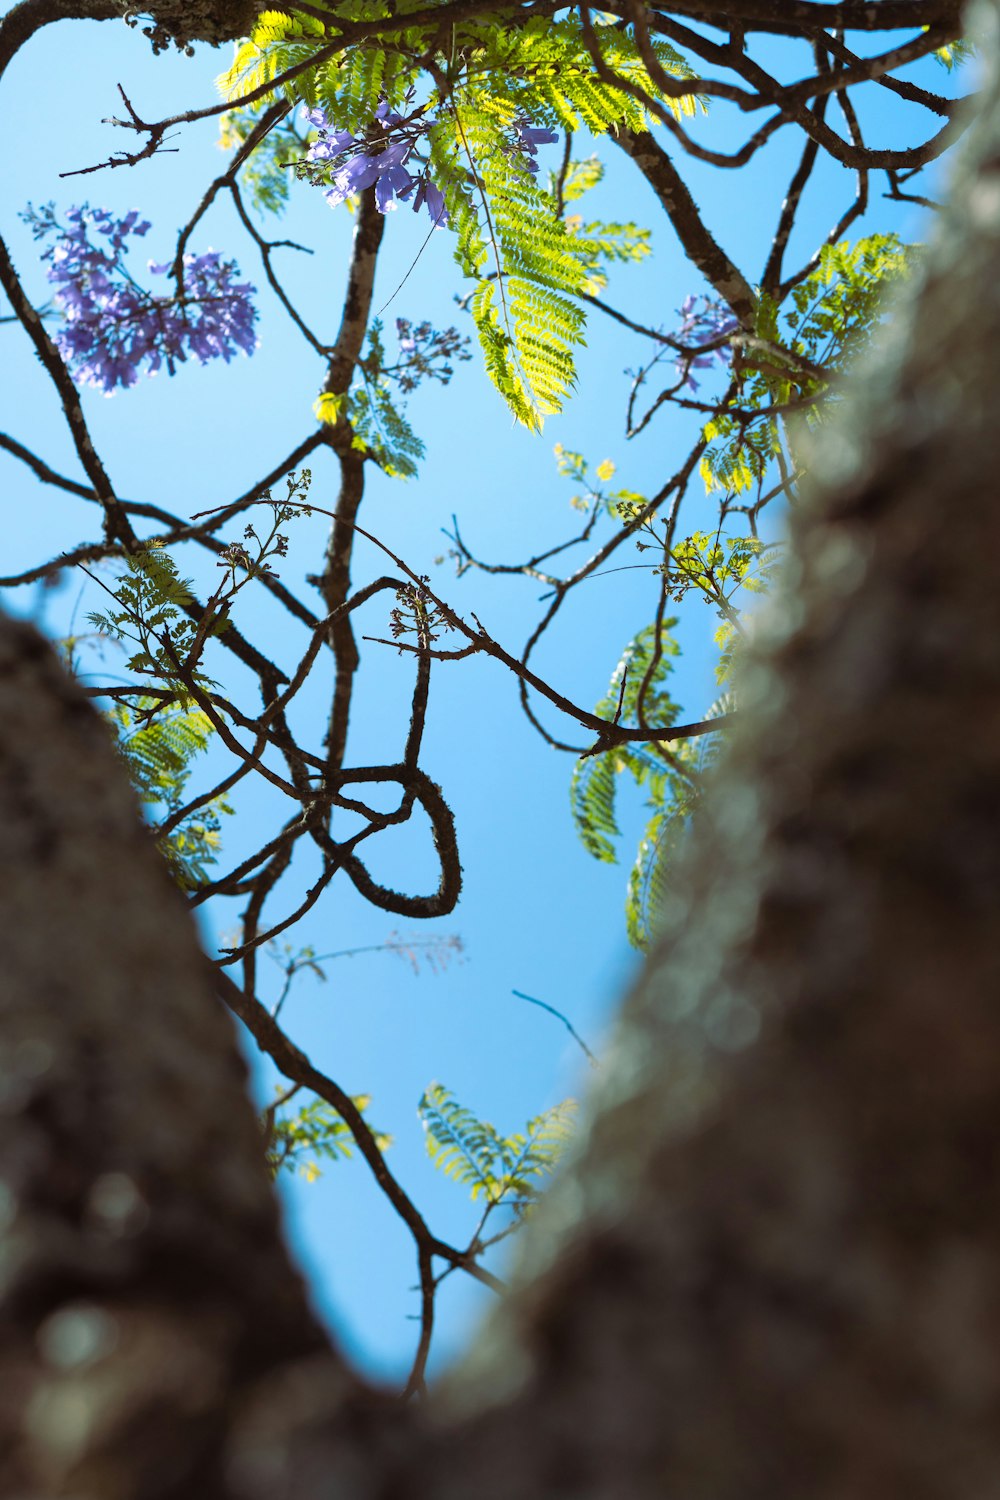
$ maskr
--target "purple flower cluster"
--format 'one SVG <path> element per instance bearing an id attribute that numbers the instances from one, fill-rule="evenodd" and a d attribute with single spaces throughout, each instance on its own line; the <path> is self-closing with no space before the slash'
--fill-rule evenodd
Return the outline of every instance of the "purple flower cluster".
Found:
<path id="1" fill-rule="evenodd" d="M 699 299 L 690 294 L 685 300 L 678 312 L 682 320 L 681 324 L 671 335 L 672 339 L 689 347 L 713 343 L 736 331 L 738 327 L 737 320 L 723 301 L 703 297 Z M 727 366 L 732 360 L 732 348 L 726 343 L 704 353 L 678 353 L 675 363 L 683 378 L 683 384 L 696 391 L 698 383 L 691 374 L 691 370 L 711 368 L 713 361 Z"/>
<path id="2" fill-rule="evenodd" d="M 123 262 L 130 236 L 143 237 L 151 226 L 133 210 L 118 220 L 109 210 L 84 205 L 67 210 L 64 227 L 58 224 L 51 205 L 40 211 L 29 209 L 24 216 L 37 239 L 53 237 L 42 254 L 64 324 L 53 337 L 78 382 L 96 386 L 107 394 L 136 384 L 141 368 L 154 375 L 164 364 L 170 374 L 191 354 L 203 364 L 220 357 L 229 362 L 237 352 L 252 354 L 257 345 L 254 325 L 257 313 L 250 299 L 255 287 L 236 281 L 238 266 L 212 251 L 183 258 L 183 295 L 155 296 L 135 282 Z M 154 275 L 167 275 L 170 266 L 148 262 L 148 268 Z M 105 244 L 91 244 L 91 233 Z"/>
<path id="3" fill-rule="evenodd" d="M 308 150 L 306 162 L 329 169 L 333 176 L 324 196 L 333 208 L 374 184 L 377 209 L 384 214 L 412 196 L 415 213 L 425 206 L 435 226 L 447 222 L 444 194 L 430 179 L 425 167 L 418 177 L 407 167 L 431 123 L 423 118 L 407 118 L 392 110 L 384 100 L 378 107 L 368 131 L 356 135 L 345 129 L 332 129 L 322 109 L 317 108 L 305 111 L 305 120 L 320 133 Z"/>
<path id="4" fill-rule="evenodd" d="M 551 128 L 533 126 L 527 116 L 520 116 L 513 124 L 513 139 L 505 148 L 505 153 L 510 161 L 519 165 L 530 174 L 534 175 L 538 173 L 537 150 L 540 145 L 555 144 L 559 139 L 558 133 Z"/>
<path id="5" fill-rule="evenodd" d="M 428 168 L 416 159 L 418 150 L 434 121 L 418 112 L 404 117 L 383 101 L 378 107 L 368 128 L 360 134 L 333 128 L 320 108 L 305 110 L 305 119 L 319 134 L 306 153 L 305 174 L 312 168 L 320 180 L 330 183 L 324 194 L 332 207 L 374 185 L 377 209 L 384 214 L 412 196 L 415 213 L 425 206 L 435 226 L 447 223 L 444 193 L 430 178 Z M 533 126 L 527 116 L 519 116 L 512 124 L 512 140 L 502 148 L 510 160 L 532 175 L 538 172 L 537 147 L 559 140 L 555 130 Z"/>
<path id="6" fill-rule="evenodd" d="M 382 373 L 396 380 L 402 393 L 408 394 L 417 388 L 424 378 L 436 379 L 443 385 L 448 385 L 454 373 L 452 360 L 469 361 L 472 357 L 468 350 L 469 337 L 460 334 L 454 326 L 438 331 L 426 320 L 416 324 L 404 317 L 397 317 L 395 321 L 400 358 L 395 366 L 383 368 Z"/>

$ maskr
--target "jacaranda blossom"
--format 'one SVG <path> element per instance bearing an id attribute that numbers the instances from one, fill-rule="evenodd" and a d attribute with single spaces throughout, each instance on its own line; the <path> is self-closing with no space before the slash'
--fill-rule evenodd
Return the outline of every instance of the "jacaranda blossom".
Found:
<path id="1" fill-rule="evenodd" d="M 361 134 L 331 128 L 323 111 L 319 108 L 305 111 L 306 121 L 320 133 L 307 152 L 307 162 L 330 167 L 333 174 L 324 196 L 333 208 L 374 184 L 377 209 L 383 214 L 396 208 L 398 202 L 412 198 L 414 212 L 425 206 L 435 226 L 446 222 L 444 194 L 429 178 L 425 168 L 416 176 L 408 167 L 431 122 L 421 117 L 409 119 L 392 110 L 384 100 L 378 107 L 368 130 Z"/>
<path id="2" fill-rule="evenodd" d="M 435 226 L 447 223 L 444 192 L 430 177 L 428 168 L 417 159 L 420 146 L 434 122 L 423 114 L 401 115 L 384 101 L 378 107 L 366 131 L 358 134 L 331 127 L 322 109 L 305 110 L 305 120 L 319 133 L 307 151 L 306 162 L 321 169 L 321 180 L 329 183 L 324 192 L 328 202 L 334 206 L 374 185 L 377 209 L 384 214 L 410 198 L 415 212 L 425 207 Z M 533 126 L 527 116 L 520 116 L 511 125 L 511 139 L 502 148 L 512 162 L 531 174 L 538 172 L 536 157 L 539 145 L 553 143 L 559 138 L 553 129 Z"/>
<path id="3" fill-rule="evenodd" d="M 736 331 L 739 323 L 724 302 L 706 297 L 698 298 L 689 294 L 678 311 L 682 321 L 671 337 L 678 342 L 690 346 L 709 344 Z M 683 376 L 683 385 L 697 391 L 698 383 L 691 374 L 692 370 L 709 368 L 715 363 L 729 365 L 732 359 L 732 350 L 728 343 L 724 343 L 704 353 L 679 353 L 675 362 L 678 370 Z"/>
<path id="4" fill-rule="evenodd" d="M 30 208 L 24 216 L 37 239 L 51 239 L 42 255 L 63 322 L 53 339 L 78 382 L 95 386 L 108 394 L 135 384 L 142 370 L 152 375 L 165 365 L 170 375 L 191 353 L 202 365 L 217 357 L 229 362 L 236 353 L 252 354 L 257 346 L 252 285 L 237 281 L 238 267 L 215 251 L 183 256 L 183 294 L 172 284 L 168 294 L 157 296 L 136 283 L 125 264 L 129 236 L 144 237 L 151 225 L 134 210 L 119 219 L 105 208 L 71 207 L 60 226 L 50 205 L 38 212 Z M 152 275 L 168 276 L 170 265 L 147 262 Z M 104 240 L 104 245 L 91 243 L 91 234 Z"/>
<path id="5" fill-rule="evenodd" d="M 539 167 L 536 157 L 538 146 L 557 143 L 559 136 L 552 128 L 533 126 L 525 115 L 515 121 L 513 127 L 513 138 L 507 151 L 508 158 L 515 161 L 520 157 L 520 165 L 530 174 L 537 174 Z"/>

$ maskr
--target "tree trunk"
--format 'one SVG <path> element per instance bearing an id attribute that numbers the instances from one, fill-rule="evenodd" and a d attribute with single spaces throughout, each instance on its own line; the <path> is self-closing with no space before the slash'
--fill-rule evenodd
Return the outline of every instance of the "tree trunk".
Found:
<path id="1" fill-rule="evenodd" d="M 527 1232 L 520 1286 L 479 1338 L 463 1372 L 419 1412 L 397 1413 L 362 1389 L 322 1342 L 281 1245 L 235 1047 L 181 906 L 142 835 L 102 729 L 34 634 L 8 622 L 0 636 L 0 833 L 5 970 L 2 985 L 4 1242 L 0 1417 L 4 1495 L 82 1500 L 321 1500 L 662 1500 L 986 1500 L 1000 1492 L 1000 899 L 1000 380 L 1000 7 L 982 11 L 990 76 L 927 262 L 815 466 L 813 499 L 795 525 L 795 560 L 743 679 L 743 725 L 671 897 L 661 945 L 627 1008 L 584 1142 Z"/>

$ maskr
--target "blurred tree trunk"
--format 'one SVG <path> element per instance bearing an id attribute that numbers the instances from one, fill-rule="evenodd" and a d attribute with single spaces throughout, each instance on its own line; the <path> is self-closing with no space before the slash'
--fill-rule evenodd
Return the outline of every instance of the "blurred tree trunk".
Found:
<path id="1" fill-rule="evenodd" d="M 662 1500 L 932 1500 L 986 1500 L 1000 1492 L 1000 475 L 1000 89 L 993 69 L 927 264 L 830 441 L 816 453 L 814 499 L 795 525 L 795 562 L 743 681 L 743 726 L 669 905 L 662 943 L 625 1014 L 585 1141 L 527 1233 L 520 1286 L 480 1337 L 465 1369 L 421 1411 L 402 1413 L 363 1389 L 322 1341 L 282 1248 L 237 1054 L 185 915 L 139 828 L 103 730 L 32 631 L 7 622 L 0 635 L 0 834 L 4 947 L 0 1048 L 4 1244 L 0 1270 L 0 1492 L 22 1500 L 257 1500 Z M 998 4 L 983 10 L 984 54 L 997 60 Z"/>

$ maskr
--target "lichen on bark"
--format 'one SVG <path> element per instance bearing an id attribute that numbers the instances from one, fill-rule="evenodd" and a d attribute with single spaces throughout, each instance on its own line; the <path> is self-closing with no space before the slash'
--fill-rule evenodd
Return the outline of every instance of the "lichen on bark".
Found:
<path id="1" fill-rule="evenodd" d="M 135 25 L 148 18 L 151 24 L 142 26 L 143 34 L 149 38 L 156 53 L 170 49 L 171 45 L 193 56 L 193 44 L 198 42 L 216 46 L 248 35 L 258 14 L 263 7 L 259 0 L 155 0 L 139 7 L 130 5 L 123 11 L 128 24 Z"/>

